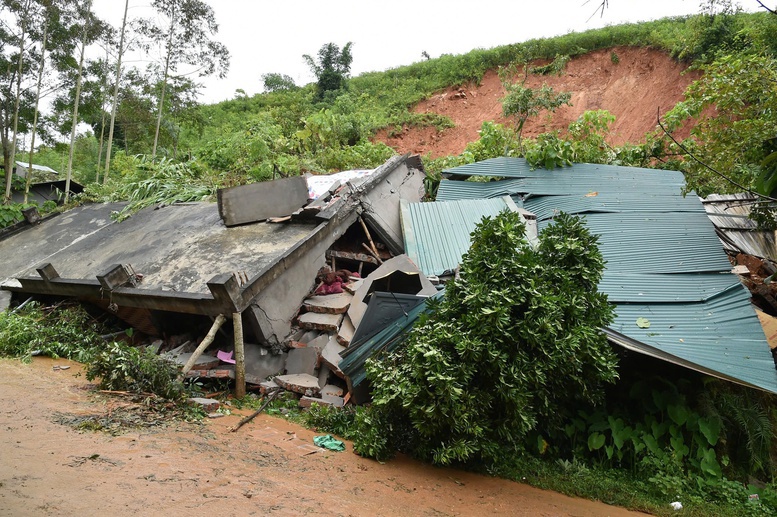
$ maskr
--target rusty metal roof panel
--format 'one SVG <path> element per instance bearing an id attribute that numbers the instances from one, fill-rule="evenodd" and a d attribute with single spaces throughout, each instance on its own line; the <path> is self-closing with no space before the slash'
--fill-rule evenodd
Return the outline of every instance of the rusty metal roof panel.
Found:
<path id="1" fill-rule="evenodd" d="M 751 208 L 756 200 L 755 196 L 745 193 L 722 195 L 713 194 L 703 200 L 703 204 L 708 216 L 718 230 L 720 240 L 727 251 L 735 253 L 741 252 L 777 262 L 777 232 L 769 230 L 760 230 L 754 221 L 749 218 Z"/>

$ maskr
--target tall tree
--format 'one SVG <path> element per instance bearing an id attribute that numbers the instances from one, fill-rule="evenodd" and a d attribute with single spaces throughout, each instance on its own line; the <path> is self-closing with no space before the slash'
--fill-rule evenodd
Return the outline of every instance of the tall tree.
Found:
<path id="1" fill-rule="evenodd" d="M 69 202 L 70 186 L 72 175 L 73 158 L 78 120 L 78 113 L 80 100 L 84 60 L 86 47 L 89 40 L 90 30 L 93 23 L 93 16 L 91 10 L 92 0 L 86 0 L 82 10 L 83 18 L 83 27 L 80 45 L 78 69 L 77 73 L 75 94 L 73 103 L 72 122 L 65 188 L 65 203 Z"/>
<path id="2" fill-rule="evenodd" d="M 112 103 L 110 125 L 105 162 L 105 168 L 103 176 L 103 183 L 107 182 L 110 168 L 111 155 L 117 107 L 118 105 L 118 96 L 122 70 L 121 67 L 123 54 L 125 50 L 124 45 L 127 22 L 128 4 L 129 0 L 125 0 L 125 4 L 122 25 L 120 29 L 120 37 L 117 52 L 116 77 L 115 79 Z"/>
<path id="3" fill-rule="evenodd" d="M 153 160 L 156 156 L 160 129 L 165 112 L 165 99 L 171 76 L 180 77 L 181 67 L 185 66 L 191 68 L 181 75 L 189 75 L 196 74 L 201 77 L 216 74 L 222 79 L 229 69 L 229 53 L 225 45 L 210 39 L 218 33 L 218 28 L 212 8 L 201 0 L 152 0 L 152 5 L 159 15 L 160 19 L 145 19 L 139 25 L 139 31 L 162 49 L 163 61 L 162 84 L 157 103 L 157 118 L 152 155 Z"/>
<path id="4" fill-rule="evenodd" d="M 26 46 L 30 38 L 29 29 L 34 26 L 33 17 L 38 13 L 37 4 L 30 0 L 3 0 L 2 7 L 14 16 L 15 27 L 5 30 L 3 35 L 3 45 L 6 41 L 15 42 L 18 52 L 8 57 L 3 55 L 6 67 L 5 74 L 10 84 L 6 85 L 3 102 L 2 138 L 3 158 L 5 174 L 5 191 L 3 203 L 9 205 L 11 198 L 11 187 L 19 126 L 19 114 L 21 106 L 22 81 L 26 63 L 25 56 Z M 13 102 L 14 106 L 11 111 L 9 101 Z"/>
<path id="5" fill-rule="evenodd" d="M 303 59 L 317 78 L 317 83 L 316 96 L 318 100 L 323 100 L 326 93 L 330 91 L 336 91 L 345 88 L 351 65 L 353 59 L 351 51 L 352 46 L 352 42 L 348 42 L 341 50 L 338 45 L 330 42 L 324 45 L 319 49 L 316 61 L 308 54 L 303 55 Z"/>

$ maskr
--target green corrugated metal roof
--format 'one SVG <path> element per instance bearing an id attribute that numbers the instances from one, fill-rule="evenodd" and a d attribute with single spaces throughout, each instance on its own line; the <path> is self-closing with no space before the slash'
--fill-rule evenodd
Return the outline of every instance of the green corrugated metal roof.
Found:
<path id="1" fill-rule="evenodd" d="M 493 176 L 511 179 L 486 183 L 445 180 L 441 182 L 438 199 L 491 198 L 510 194 L 524 200 L 524 208 L 537 215 L 539 229 L 545 228 L 557 211 L 583 215 L 590 230 L 600 236 L 600 248 L 608 265 L 599 289 L 608 294 L 618 315 L 607 333 L 613 341 L 631 349 L 713 375 L 777 393 L 777 371 L 760 323 L 750 303 L 750 296 L 737 277 L 729 273 L 731 266 L 700 201 L 694 194 L 682 197 L 683 177 L 679 172 L 602 165 L 580 164 L 552 171 L 530 169 L 523 159 L 497 158 L 444 171 L 451 176 Z M 448 240 L 448 234 L 418 219 L 410 229 L 418 239 L 427 232 L 437 232 L 437 239 Z M 651 328 L 641 329 L 635 323 L 640 316 L 651 320 Z M 420 262 L 427 250 L 421 249 Z"/>
<path id="2" fill-rule="evenodd" d="M 452 272 L 459 264 L 462 256 L 469 248 L 471 243 L 470 236 L 476 225 L 486 216 L 494 216 L 506 209 L 513 210 L 517 208 L 509 196 L 504 198 L 467 200 L 427 203 L 413 203 L 401 202 L 401 216 L 406 253 L 425 275 L 441 275 Z"/>
<path id="3" fill-rule="evenodd" d="M 404 341 L 415 323 L 422 313 L 426 311 L 426 300 L 425 300 L 376 334 L 363 342 L 354 342 L 342 353 L 343 359 L 338 365 L 342 372 L 350 379 L 352 386 L 357 386 L 366 379 L 365 363 L 378 352 L 388 353 L 394 350 L 400 343 Z M 443 291 L 431 297 L 436 298 L 442 296 Z"/>

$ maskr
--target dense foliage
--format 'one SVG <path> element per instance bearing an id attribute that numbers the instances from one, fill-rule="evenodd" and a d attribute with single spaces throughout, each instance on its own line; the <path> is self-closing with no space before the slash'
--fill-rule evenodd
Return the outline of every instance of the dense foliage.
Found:
<path id="1" fill-rule="evenodd" d="M 493 218 L 486 218 L 476 227 L 469 252 L 463 257 L 459 278 L 448 285 L 442 302 L 430 304 L 431 312 L 417 324 L 406 344 L 398 352 L 368 367 L 368 377 L 373 385 L 373 403 L 369 412 L 356 418 L 363 428 L 355 442 L 357 452 L 383 459 L 399 447 L 438 464 L 462 463 L 479 460 L 492 463 L 506 453 L 522 450 L 530 433 L 560 429 L 579 404 L 595 404 L 603 399 L 602 386 L 617 379 L 615 355 L 599 329 L 612 319 L 612 308 L 596 288 L 605 265 L 596 241 L 580 220 L 562 213 L 543 233 L 536 248 L 527 239 L 520 214 L 507 211 Z"/>

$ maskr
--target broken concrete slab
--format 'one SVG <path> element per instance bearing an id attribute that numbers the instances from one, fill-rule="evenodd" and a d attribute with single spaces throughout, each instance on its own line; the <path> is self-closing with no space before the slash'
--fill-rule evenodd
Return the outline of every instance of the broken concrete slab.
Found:
<path id="1" fill-rule="evenodd" d="M 289 350 L 286 362 L 286 374 L 306 374 L 312 376 L 314 375 L 319 361 L 319 349 L 312 347 L 307 347 Z"/>
<path id="2" fill-rule="evenodd" d="M 409 275 L 417 275 L 417 279 L 418 290 L 415 292 L 407 292 L 407 288 L 401 291 L 392 291 L 423 296 L 431 296 L 437 293 L 437 289 L 435 287 L 420 270 L 417 265 L 413 263 L 407 255 L 399 255 L 387 261 L 386 261 L 368 276 L 363 282 L 355 294 L 348 312 L 348 314 L 355 328 L 358 329 L 361 320 L 367 308 L 366 297 L 373 290 L 373 283 L 382 279 L 387 279 L 393 274 L 400 272 Z M 386 291 L 391 289 L 382 288 L 381 290 Z"/>
<path id="3" fill-rule="evenodd" d="M 317 378 L 306 374 L 295 374 L 291 375 L 276 376 L 273 381 L 284 389 L 307 396 L 312 396 L 318 394 L 321 390 Z"/>
<path id="4" fill-rule="evenodd" d="M 300 327 L 307 329 L 324 331 L 327 332 L 337 332 L 343 318 L 343 314 L 325 314 L 309 312 L 299 317 L 299 323 Z"/>
<path id="5" fill-rule="evenodd" d="M 350 317 L 346 314 L 344 317 L 340 327 L 337 334 L 337 339 L 338 343 L 344 347 L 348 347 L 352 341 L 355 331 L 354 325 L 351 321 Z"/>
<path id="6" fill-rule="evenodd" d="M 279 385 L 273 381 L 262 381 L 259 385 L 259 390 L 261 395 L 266 395 L 271 392 L 281 389 Z"/>
<path id="7" fill-rule="evenodd" d="M 327 396 L 323 396 L 320 398 L 315 397 L 303 396 L 299 401 L 299 406 L 305 408 L 309 408 L 314 404 L 330 406 L 337 407 L 342 407 L 344 404 L 344 399 L 340 397 Z"/>
<path id="8" fill-rule="evenodd" d="M 330 384 L 326 384 L 321 390 L 321 394 L 322 396 L 326 395 L 331 396 L 342 397 L 344 394 L 344 389 L 338 386 Z"/>
<path id="9" fill-rule="evenodd" d="M 329 377 L 331 370 L 325 364 L 321 364 L 318 371 L 319 386 L 323 389 L 328 385 Z"/>
<path id="10" fill-rule="evenodd" d="M 201 397 L 189 398 L 188 401 L 189 403 L 200 407 L 207 413 L 212 413 L 220 408 L 220 404 L 218 400 L 215 400 Z"/>
<path id="11" fill-rule="evenodd" d="M 376 236 L 387 245 L 393 254 L 398 255 L 405 252 L 404 242 L 400 217 L 400 200 L 406 200 L 410 202 L 420 202 L 424 192 L 423 182 L 425 177 L 421 160 L 416 156 L 395 157 L 389 160 L 380 167 L 357 188 L 361 192 L 363 188 L 362 203 L 366 208 L 364 217 L 372 232 Z"/>
<path id="12" fill-rule="evenodd" d="M 0 290 L 0 313 L 4 312 L 10 307 L 12 296 L 12 292 Z"/>
<path id="13" fill-rule="evenodd" d="M 331 314 L 342 314 L 346 312 L 350 305 L 353 295 L 349 293 L 344 292 L 335 294 L 311 296 L 304 301 L 304 306 L 307 311 L 312 312 Z"/>
<path id="14" fill-rule="evenodd" d="M 297 176 L 278 180 L 261 182 L 218 190 L 218 208 L 219 214 L 227 227 L 261 221 L 271 217 L 286 216 L 305 205 L 308 199 L 308 190 L 305 176 Z"/>
<path id="15" fill-rule="evenodd" d="M 314 339 L 308 342 L 307 345 L 309 347 L 315 348 L 319 350 L 319 353 L 328 343 L 330 339 L 332 334 L 328 333 L 321 333 Z"/>
<path id="16" fill-rule="evenodd" d="M 284 369 L 287 357 L 287 353 L 276 354 L 272 354 L 265 348 L 255 344 L 246 343 L 244 346 L 245 364 L 246 375 L 248 381 L 248 376 L 264 380 L 271 376 L 281 373 Z"/>
<path id="17" fill-rule="evenodd" d="M 343 284 L 343 289 L 347 292 L 352 293 L 350 294 L 355 294 L 358 289 L 364 281 L 363 279 L 353 279 L 353 277 L 349 283 Z"/>
<path id="18" fill-rule="evenodd" d="M 221 363 L 218 358 L 210 355 L 203 354 L 196 360 L 192 369 L 197 370 L 206 370 L 217 367 Z M 186 364 L 193 353 L 182 353 L 173 355 L 168 353 L 169 354 L 163 354 L 164 357 L 182 366 Z"/>
<path id="19" fill-rule="evenodd" d="M 326 347 L 321 351 L 321 359 L 324 364 L 329 367 L 331 371 L 339 377 L 344 378 L 344 374 L 339 368 L 339 364 L 342 359 L 339 353 L 346 349 L 338 343 L 336 338 L 332 337 Z"/>

